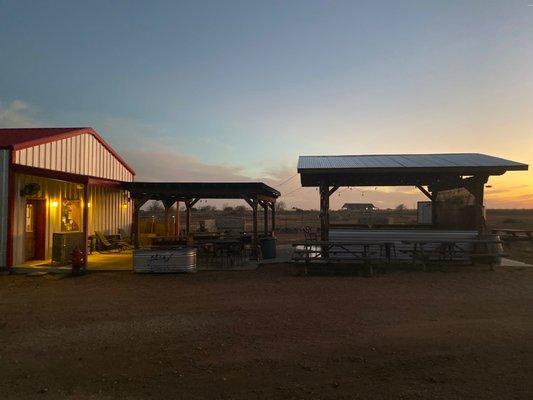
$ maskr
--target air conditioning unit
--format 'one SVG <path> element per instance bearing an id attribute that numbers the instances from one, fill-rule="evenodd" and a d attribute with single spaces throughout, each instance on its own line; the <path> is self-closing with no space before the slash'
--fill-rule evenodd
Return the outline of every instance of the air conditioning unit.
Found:
<path id="1" fill-rule="evenodd" d="M 54 233 L 52 243 L 52 261 L 59 263 L 69 263 L 71 259 L 72 253 L 76 248 L 82 251 L 86 251 L 85 236 L 83 232 L 62 232 L 60 233 Z"/>

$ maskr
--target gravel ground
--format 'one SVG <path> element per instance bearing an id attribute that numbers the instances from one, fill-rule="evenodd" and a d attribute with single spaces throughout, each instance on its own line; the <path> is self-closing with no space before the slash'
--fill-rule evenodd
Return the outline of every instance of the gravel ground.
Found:
<path id="1" fill-rule="evenodd" d="M 401 271 L 371 277 L 291 277 L 283 266 L 271 266 L 244 272 L 202 272 L 190 275 L 140 276 L 125 272 L 92 273 L 76 278 L 46 275 L 42 277 L 0 276 L 0 398 L 97 399 L 177 398 L 190 399 L 360 399 L 533 399 L 533 269 L 500 269 L 495 272 L 472 268 L 437 272 Z"/>

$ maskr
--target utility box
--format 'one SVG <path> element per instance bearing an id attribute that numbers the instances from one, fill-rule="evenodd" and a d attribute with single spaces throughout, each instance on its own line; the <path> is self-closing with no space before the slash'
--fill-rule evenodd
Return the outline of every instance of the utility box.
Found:
<path id="1" fill-rule="evenodd" d="M 432 202 L 430 201 L 419 201 L 417 204 L 417 223 L 423 225 L 431 225 L 432 223 Z"/>

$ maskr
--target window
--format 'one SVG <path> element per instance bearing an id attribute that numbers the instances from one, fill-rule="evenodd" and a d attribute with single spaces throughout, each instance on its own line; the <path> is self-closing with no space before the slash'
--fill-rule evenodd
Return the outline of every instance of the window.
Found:
<path id="1" fill-rule="evenodd" d="M 26 218 L 25 231 L 29 233 L 29 232 L 33 232 L 34 228 L 33 219 L 34 218 L 33 211 L 33 204 L 26 204 Z"/>

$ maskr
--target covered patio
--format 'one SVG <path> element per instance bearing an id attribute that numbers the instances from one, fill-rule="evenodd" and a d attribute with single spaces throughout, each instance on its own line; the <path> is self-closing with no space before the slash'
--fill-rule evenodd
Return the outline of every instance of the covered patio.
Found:
<path id="1" fill-rule="evenodd" d="M 261 182 L 140 182 L 124 182 L 122 185 L 123 189 L 128 190 L 133 201 L 133 210 L 132 233 L 133 244 L 136 249 L 140 248 L 139 214 L 140 208 L 150 200 L 157 200 L 162 202 L 164 207 L 165 236 L 173 235 L 179 238 L 181 234 L 179 223 L 180 201 L 186 206 L 185 232 L 186 239 L 191 233 L 191 214 L 194 206 L 200 199 L 242 199 L 252 208 L 252 257 L 257 259 L 259 238 L 258 225 L 259 207 L 263 208 L 264 228 L 264 235 L 273 235 L 275 228 L 275 207 L 276 199 L 280 196 L 280 192 Z M 173 232 L 169 225 L 170 209 L 176 204 L 176 214 Z"/>
<path id="2" fill-rule="evenodd" d="M 432 223 L 433 228 L 476 230 L 480 234 L 485 233 L 486 227 L 484 204 L 484 188 L 490 176 L 503 174 L 508 171 L 527 170 L 529 165 L 492 156 L 475 153 L 454 153 L 450 154 L 418 154 L 372 155 L 320 156 L 299 156 L 298 169 L 303 187 L 318 187 L 320 195 L 320 208 L 321 240 L 325 241 L 329 240 L 330 223 L 329 214 L 329 197 L 341 187 L 384 186 L 415 186 L 431 201 Z M 464 209 L 464 215 L 467 219 L 466 224 L 460 227 L 450 226 L 446 208 L 452 198 L 466 195 L 470 197 L 470 202 Z"/>
<path id="3" fill-rule="evenodd" d="M 302 187 L 318 187 L 320 195 L 320 240 L 294 244 L 293 262 L 304 262 L 306 274 L 311 264 L 331 266 L 342 263 L 355 263 L 366 269 L 366 273 L 372 275 L 373 267 L 400 263 L 421 264 L 424 270 L 431 264 L 488 264 L 492 268 L 500 263 L 504 255 L 501 240 L 495 235 L 487 235 L 484 202 L 484 187 L 491 175 L 503 175 L 506 171 L 527 170 L 528 165 L 496 157 L 474 153 L 453 154 L 350 155 L 346 156 L 301 156 L 298 163 Z M 362 224 L 330 225 L 329 204 L 330 196 L 343 186 L 415 186 L 430 200 L 430 221 L 413 225 L 385 224 L 376 227 Z"/>

